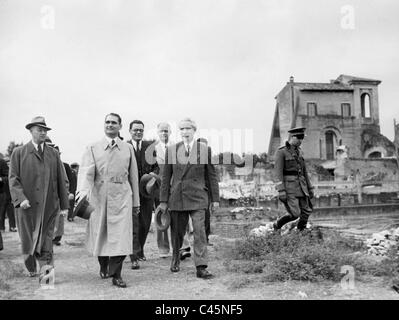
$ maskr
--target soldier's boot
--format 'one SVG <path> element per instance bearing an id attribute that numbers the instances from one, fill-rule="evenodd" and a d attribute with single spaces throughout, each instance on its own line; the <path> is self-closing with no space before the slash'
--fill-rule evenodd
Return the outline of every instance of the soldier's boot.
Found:
<path id="1" fill-rule="evenodd" d="M 279 229 L 287 223 L 291 221 L 296 219 L 296 218 L 289 214 L 285 214 L 285 215 L 279 218 L 273 225 L 274 230 L 278 230 Z"/>

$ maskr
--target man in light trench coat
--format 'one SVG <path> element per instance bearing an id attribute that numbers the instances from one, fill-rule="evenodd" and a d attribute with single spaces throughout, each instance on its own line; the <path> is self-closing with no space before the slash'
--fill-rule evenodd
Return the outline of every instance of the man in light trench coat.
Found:
<path id="1" fill-rule="evenodd" d="M 69 208 L 68 193 L 66 186 L 67 179 L 64 168 L 57 151 L 44 143 L 49 128 L 43 117 L 37 116 L 25 127 L 31 132 L 32 140 L 25 145 L 15 148 L 11 154 L 9 177 L 10 191 L 13 204 L 16 209 L 16 220 L 26 267 L 30 276 L 37 276 L 37 260 L 43 274 L 50 269 L 43 266 L 53 266 L 53 236 L 56 217 L 60 209 L 65 211 Z"/>
<path id="2" fill-rule="evenodd" d="M 118 114 L 110 113 L 105 118 L 104 126 L 105 136 L 102 140 L 87 147 L 83 156 L 78 176 L 77 198 L 78 200 L 87 195 L 89 202 L 94 208 L 87 225 L 86 236 L 86 247 L 93 256 L 97 256 L 100 266 L 100 278 L 112 277 L 112 284 L 123 289 L 126 285 L 121 276 L 122 265 L 125 257 L 133 253 L 132 242 L 133 244 L 132 233 L 133 228 L 132 213 L 139 213 L 139 199 L 138 172 L 133 147 L 119 138 L 119 132 L 122 127 L 122 120 Z"/>

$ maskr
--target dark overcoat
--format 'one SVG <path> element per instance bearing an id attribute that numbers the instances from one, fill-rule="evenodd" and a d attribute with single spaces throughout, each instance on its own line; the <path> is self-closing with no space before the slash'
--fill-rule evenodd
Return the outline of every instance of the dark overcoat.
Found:
<path id="1" fill-rule="evenodd" d="M 67 179 L 64 167 L 56 150 L 46 145 L 44 148 L 44 153 L 43 160 L 39 153 L 35 148 L 32 141 L 22 146 L 15 148 L 11 156 L 9 176 L 9 183 L 12 202 L 16 209 L 16 220 L 22 246 L 22 254 L 33 255 L 35 251 L 40 254 L 41 249 L 52 252 L 52 240 L 53 236 L 55 219 L 60 209 L 65 210 L 69 208 L 68 193 L 66 186 Z M 27 209 L 21 209 L 20 204 L 25 200 L 29 200 L 31 207 Z"/>

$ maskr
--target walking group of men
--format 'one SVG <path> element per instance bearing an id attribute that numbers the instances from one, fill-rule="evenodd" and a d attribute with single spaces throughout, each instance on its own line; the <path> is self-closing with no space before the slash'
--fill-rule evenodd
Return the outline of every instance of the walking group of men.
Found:
<path id="1" fill-rule="evenodd" d="M 68 220 L 72 221 L 76 190 L 76 201 L 88 200 L 93 209 L 87 224 L 86 235 L 86 246 L 90 253 L 97 258 L 100 266 L 100 277 L 104 279 L 111 277 L 113 285 L 124 288 L 126 284 L 121 276 L 123 261 L 129 255 L 132 269 L 140 268 L 139 261 L 146 261 L 144 248 L 151 223 L 153 210 L 169 213 L 172 256 L 170 268 L 172 272 L 180 272 L 180 261 L 190 254 L 188 224 L 193 234 L 193 256 L 197 277 L 207 279 L 214 276 L 207 270 L 208 258 L 209 215 L 219 207 L 219 188 L 215 168 L 211 161 L 211 150 L 204 140 L 193 140 L 197 127 L 194 121 L 187 118 L 180 121 L 179 128 L 182 141 L 174 144 L 169 142 L 170 126 L 166 123 L 160 123 L 157 128 L 160 140 L 154 143 L 143 141 L 144 123 L 138 120 L 131 121 L 129 128 L 132 139 L 126 142 L 121 137 L 122 119 L 117 113 L 109 113 L 104 120 L 104 136 L 101 140 L 86 147 L 76 180 L 73 170 L 61 161 L 59 149 L 48 140 L 48 127 L 43 117 L 35 117 L 26 127 L 32 135 L 32 140 L 12 152 L 8 179 L 12 203 L 16 209 L 16 218 L 25 264 L 31 277 L 37 275 L 37 261 L 42 271 L 43 266 L 54 268 L 53 247 L 60 239 L 58 234 L 60 213 L 66 214 L 68 209 Z M 286 223 L 299 218 L 297 228 L 303 231 L 312 210 L 313 187 L 310 182 L 300 146 L 304 138 L 305 128 L 289 129 L 290 138 L 276 153 L 275 167 L 278 179 L 279 198 L 285 205 L 287 213 L 274 223 L 274 229 L 278 230 Z M 161 256 L 165 258 L 170 248 L 168 230 L 157 230 L 157 241 Z M 149 181 L 160 182 L 158 193 L 152 194 L 146 192 Z M 7 175 L 2 176 L 0 182 L 5 182 Z"/>
<path id="2" fill-rule="evenodd" d="M 197 277 L 207 279 L 213 276 L 206 269 L 208 265 L 207 238 L 205 216 L 209 222 L 209 209 L 213 210 L 218 207 L 219 191 L 215 169 L 211 162 L 211 150 L 207 145 L 193 139 L 197 128 L 195 122 L 190 119 L 184 119 L 178 124 L 183 141 L 173 145 L 168 141 L 170 134 L 170 126 L 164 122 L 158 125 L 160 139 L 159 143 L 150 143 L 142 140 L 144 129 L 143 121 L 136 120 L 130 123 L 131 141 L 124 142 L 120 135 L 122 120 L 118 114 L 110 113 L 105 117 L 104 126 L 105 137 L 96 143 L 90 144 L 85 150 L 79 169 L 76 188 L 76 201 L 86 198 L 94 209 L 88 220 L 86 234 L 86 247 L 99 260 L 101 278 L 112 278 L 112 283 L 119 287 L 127 287 L 121 275 L 123 261 L 129 254 L 133 269 L 138 269 L 140 260 L 145 261 L 144 247 L 150 227 L 155 202 L 163 212 L 169 211 L 172 249 L 171 272 L 178 272 L 180 260 L 186 258 L 190 250 L 189 243 L 183 244 L 190 216 L 192 222 L 194 262 L 197 270 Z M 49 129 L 43 117 L 36 117 L 25 127 L 31 132 L 32 141 L 15 149 L 11 156 L 9 179 L 12 202 L 16 210 L 17 223 L 20 235 L 25 264 L 31 276 L 37 275 L 36 261 L 40 267 L 54 265 L 53 256 L 54 232 L 60 212 L 66 213 L 71 206 L 70 202 L 74 195 L 70 188 L 71 180 L 67 175 L 68 168 L 61 162 L 59 150 L 46 141 Z M 146 174 L 160 180 L 159 196 L 154 198 L 140 193 L 139 182 Z M 165 254 L 169 244 L 167 231 L 158 232 L 159 252 Z"/>

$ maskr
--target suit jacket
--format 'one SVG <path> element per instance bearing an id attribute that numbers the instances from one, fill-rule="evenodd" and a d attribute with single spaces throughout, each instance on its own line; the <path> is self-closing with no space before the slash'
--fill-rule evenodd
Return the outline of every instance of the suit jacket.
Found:
<path id="1" fill-rule="evenodd" d="M 68 187 L 69 193 L 75 194 L 77 185 L 77 178 L 75 173 L 74 173 L 69 165 L 70 164 L 68 164 L 64 162 L 63 164 L 65 169 L 66 174 L 68 178 L 69 183 Z"/>
<path id="2" fill-rule="evenodd" d="M 0 176 L 2 179 L 2 181 L 0 181 L 0 193 L 5 193 L 9 196 L 10 196 L 9 189 L 8 176 L 9 172 L 9 168 L 6 161 L 4 159 L 0 159 Z"/>
<path id="3" fill-rule="evenodd" d="M 182 141 L 167 148 L 165 163 L 162 178 L 160 202 L 168 202 L 168 206 L 171 211 L 189 211 L 193 210 L 206 209 L 209 204 L 209 197 L 212 202 L 219 202 L 219 187 L 215 168 L 211 161 L 211 148 L 200 142 L 194 142 L 193 147 L 188 158 L 185 155 L 185 147 Z"/>
<path id="4" fill-rule="evenodd" d="M 151 172 L 158 174 L 159 170 L 159 167 L 156 160 L 155 143 L 152 141 L 146 141 L 142 140 L 141 147 L 140 151 L 136 151 L 133 146 L 137 164 L 138 171 L 139 183 L 142 176 Z M 132 145 L 134 141 L 130 140 L 126 142 Z"/>
<path id="5" fill-rule="evenodd" d="M 132 146 L 116 137 L 115 145 L 111 146 L 105 137 L 103 139 L 88 146 L 84 153 L 78 175 L 78 193 L 87 194 L 89 202 L 94 208 L 87 225 L 86 234 L 86 247 L 93 256 L 116 256 L 133 254 L 132 241 L 132 231 L 133 227 L 132 214 L 132 208 L 140 205 L 139 197 L 138 176 L 137 165 Z"/>
<path id="6" fill-rule="evenodd" d="M 22 253 L 32 255 L 35 251 L 40 253 L 42 246 L 51 251 L 51 248 L 45 247 L 48 245 L 46 239 L 53 231 L 55 219 L 60 209 L 65 210 L 69 208 L 68 192 L 66 187 L 67 179 L 66 174 L 58 153 L 55 149 L 45 145 L 43 159 L 35 148 L 32 141 L 22 146 L 14 149 L 11 156 L 9 178 L 10 191 L 13 205 L 17 208 L 17 223 L 21 240 L 22 248 Z M 25 210 L 19 207 L 25 199 L 29 200 L 31 207 Z M 51 240 L 49 245 L 53 246 Z"/>

